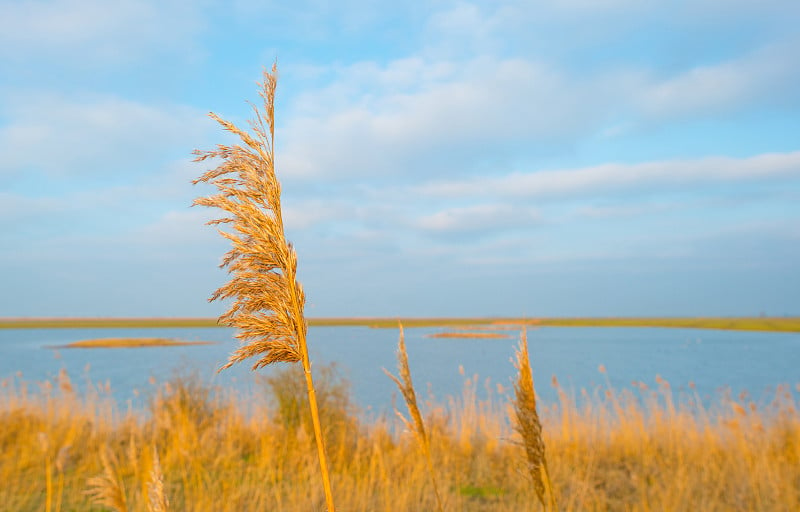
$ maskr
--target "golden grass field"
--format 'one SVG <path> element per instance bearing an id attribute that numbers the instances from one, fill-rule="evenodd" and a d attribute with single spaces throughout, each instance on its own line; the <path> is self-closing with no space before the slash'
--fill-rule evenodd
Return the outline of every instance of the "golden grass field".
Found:
<path id="1" fill-rule="evenodd" d="M 0 389 L 0 507 L 4 511 L 63 511 L 112 510 L 89 504 L 88 479 L 103 474 L 101 453 L 108 451 L 108 477 L 116 480 L 128 511 L 145 511 L 155 450 L 160 462 L 170 511 L 325 510 L 303 376 L 296 365 L 278 375 L 262 381 L 263 392 L 245 397 L 218 392 L 190 376 L 162 383 L 148 401 L 148 410 L 135 412 L 109 398 L 108 390 L 92 386 L 80 396 L 65 372 L 54 381 L 34 384 L 6 378 Z M 653 390 L 642 385 L 628 390 L 601 389 L 574 393 L 558 387 L 559 403 L 540 405 L 549 469 L 560 510 L 800 511 L 800 413 L 793 389 L 781 387 L 769 403 L 755 405 L 743 397 L 720 396 L 713 410 L 703 409 L 691 393 L 674 402 L 664 380 Z M 462 395 L 440 403 L 422 404 L 445 511 L 515 511 L 540 509 L 526 471 L 524 450 L 509 423 L 511 391 L 475 377 L 466 379 Z M 435 509 L 433 489 L 418 444 L 393 416 L 361 420 L 356 413 L 345 385 L 330 368 L 318 368 L 316 386 L 325 433 L 334 495 L 340 510 L 408 512 Z M 477 391 L 486 386 L 490 398 L 479 401 Z"/>

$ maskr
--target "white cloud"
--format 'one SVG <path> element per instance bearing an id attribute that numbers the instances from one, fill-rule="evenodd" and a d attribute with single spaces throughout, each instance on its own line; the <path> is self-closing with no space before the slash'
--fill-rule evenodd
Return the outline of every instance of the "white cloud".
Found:
<path id="1" fill-rule="evenodd" d="M 783 9 L 792 17 L 791 2 L 775 0 L 766 7 L 768 12 L 754 12 L 754 2 L 735 2 L 723 14 L 738 19 L 749 17 L 759 22 L 759 32 L 748 45 L 728 45 L 721 53 L 714 42 L 697 55 L 681 48 L 711 31 L 709 37 L 730 36 L 739 23 L 697 19 L 698 13 L 722 11 L 716 0 L 687 5 L 679 12 L 662 5 L 633 5 L 629 0 L 588 1 L 565 0 L 556 4 L 541 2 L 446 2 L 430 13 L 415 52 L 383 62 L 369 60 L 346 64 L 334 62 L 325 69 L 314 68 L 315 84 L 327 79 L 327 85 L 308 88 L 292 98 L 279 126 L 279 155 L 286 173 L 298 178 L 430 175 L 475 174 L 475 163 L 485 159 L 516 160 L 518 156 L 543 151 L 568 150 L 593 135 L 626 136 L 686 120 L 721 119 L 756 109 L 798 104 L 800 85 L 800 69 L 794 63 L 799 41 L 788 32 L 766 30 Z M 626 37 L 615 30 L 635 31 L 634 44 L 640 44 L 641 34 L 656 19 L 688 33 L 686 42 L 678 43 L 666 34 L 656 33 L 639 47 L 621 47 Z M 567 41 L 560 32 L 599 16 L 609 22 L 582 28 L 603 32 L 591 40 Z M 531 24 L 547 29 L 530 42 Z M 613 60 L 603 53 L 615 50 Z M 626 15 L 616 19 L 621 9 Z"/>
<path id="2" fill-rule="evenodd" d="M 661 81 L 654 82 L 641 91 L 638 103 L 646 117 L 665 118 L 695 117 L 740 109 L 756 102 L 769 104 L 787 98 L 797 97 L 796 91 L 800 88 L 800 70 L 796 63 L 796 56 L 800 48 L 800 43 L 785 43 L 768 46 L 748 55 L 720 63 L 696 67 Z"/>
<path id="3" fill-rule="evenodd" d="M 354 216 L 354 207 L 338 201 L 318 199 L 287 203 L 282 205 L 283 211 L 283 216 L 286 229 L 291 231 L 308 229 L 320 224 L 329 224 L 355 217 Z"/>
<path id="4" fill-rule="evenodd" d="M 437 234 L 449 233 L 458 234 L 485 232 L 489 233 L 516 227 L 528 227 L 535 224 L 539 221 L 539 214 L 534 208 L 504 204 L 480 204 L 469 206 L 448 208 L 429 215 L 420 217 L 416 222 L 416 227 L 429 232 Z"/>
<path id="5" fill-rule="evenodd" d="M 22 226 L 28 227 L 28 222 L 40 222 L 55 214 L 59 214 L 63 212 L 64 206 L 60 200 L 55 200 L 51 198 L 33 197 L 3 192 L 0 192 L 0 216 L 10 228 Z M 6 229 L 4 234 L 8 234 L 9 229 Z"/>
<path id="6" fill-rule="evenodd" d="M 328 86 L 306 91 L 295 98 L 279 127 L 279 156 L 288 175 L 299 178 L 430 175 L 466 174 L 475 171 L 475 163 L 487 158 L 510 159 L 545 148 L 568 147 L 591 135 L 625 136 L 657 126 L 692 119 L 722 118 L 748 109 L 789 105 L 799 102 L 800 68 L 794 65 L 795 45 L 789 43 L 767 46 L 749 54 L 723 62 L 679 70 L 665 76 L 644 67 L 612 67 L 599 71 L 571 71 L 529 58 L 472 57 L 465 61 L 416 57 L 394 60 L 383 66 L 373 62 L 361 62 L 336 69 Z"/>
<path id="7" fill-rule="evenodd" d="M 200 27 L 196 3 L 179 0 L 150 1 L 144 0 L 119 0 L 112 2 L 100 0 L 38 0 L 22 2 L 11 0 L 0 3 L 3 15 L 0 19 L 0 58 L 26 61 L 35 55 L 60 56 L 76 63 L 83 67 L 89 64 L 122 65 L 137 57 L 143 51 L 163 52 L 164 48 L 177 47 L 185 51 L 189 48 L 189 39 Z"/>
<path id="8" fill-rule="evenodd" d="M 144 245 L 150 248 L 162 247 L 168 252 L 185 250 L 185 245 L 192 244 L 219 245 L 220 240 L 214 228 L 206 225 L 207 221 L 220 216 L 206 208 L 187 208 L 187 209 L 166 211 L 155 221 L 135 228 L 130 235 L 130 240 L 140 247 Z"/>
<path id="9" fill-rule="evenodd" d="M 174 157 L 173 153 L 184 148 L 187 155 L 194 149 L 191 144 L 199 139 L 212 126 L 205 122 L 203 114 L 191 108 L 176 105 L 156 106 L 144 104 L 112 96 L 95 96 L 77 99 L 46 92 L 7 94 L 0 105 L 8 122 L 0 127 L 0 173 L 13 174 L 31 170 L 59 176 L 108 175 L 124 171 L 136 174 L 152 172 L 149 162 L 165 156 Z"/>
<path id="10" fill-rule="evenodd" d="M 788 153 L 764 154 L 746 158 L 711 157 L 692 160 L 679 160 L 630 164 L 609 164 L 573 169 L 547 170 L 526 173 L 520 172 L 497 177 L 488 176 L 474 179 L 442 181 L 422 185 L 414 189 L 418 192 L 435 196 L 452 197 L 472 196 L 523 197 L 534 197 L 541 198 L 590 195 L 611 191 L 622 191 L 634 189 L 657 189 L 661 187 L 680 187 L 689 185 L 778 178 L 800 178 L 800 151 Z"/>
<path id="11" fill-rule="evenodd" d="M 286 172 L 297 177 L 429 174 L 434 167 L 439 174 L 462 172 L 465 164 L 498 148 L 566 140 L 581 132 L 591 131 L 620 100 L 627 88 L 620 85 L 631 80 L 627 73 L 599 77 L 585 82 L 545 65 L 522 59 L 477 58 L 462 64 L 447 61 L 423 62 L 417 60 L 394 62 L 385 67 L 359 64 L 342 71 L 337 82 L 317 95 L 309 92 L 303 96 L 279 131 L 280 157 Z M 381 86 L 388 81 L 388 89 Z"/>

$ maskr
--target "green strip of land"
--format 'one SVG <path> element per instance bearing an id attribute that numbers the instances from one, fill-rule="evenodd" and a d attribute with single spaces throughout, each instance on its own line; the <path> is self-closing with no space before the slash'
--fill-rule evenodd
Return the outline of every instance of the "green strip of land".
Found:
<path id="1" fill-rule="evenodd" d="M 359 326 L 378 328 L 397 328 L 399 321 L 407 328 L 420 327 L 447 327 L 484 326 L 525 323 L 532 325 L 559 327 L 657 327 L 792 332 L 800 332 L 800 317 L 700 317 L 696 318 L 656 317 L 549 318 L 535 319 L 488 317 L 484 318 L 309 318 L 309 325 L 314 327 Z M 218 326 L 216 319 L 207 318 L 0 318 L 0 328 L 13 329 L 74 328 L 169 328 L 214 327 Z"/>

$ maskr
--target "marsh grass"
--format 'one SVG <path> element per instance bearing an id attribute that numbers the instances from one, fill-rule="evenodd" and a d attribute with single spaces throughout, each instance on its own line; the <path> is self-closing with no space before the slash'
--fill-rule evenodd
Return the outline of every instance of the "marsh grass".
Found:
<path id="1" fill-rule="evenodd" d="M 492 339 L 507 339 L 511 337 L 510 335 L 496 332 L 488 332 L 484 331 L 480 332 L 464 331 L 458 331 L 456 332 L 443 332 L 427 334 L 426 337 L 433 338 L 459 338 Z"/>
<path id="2" fill-rule="evenodd" d="M 87 485 L 88 489 L 86 493 L 92 503 L 105 506 L 117 512 L 128 512 L 128 507 L 124 483 L 119 473 L 118 468 L 119 465 L 113 452 L 106 446 L 100 453 L 100 457 L 102 472 L 100 475 L 91 477 L 87 481 Z"/>
<path id="3" fill-rule="evenodd" d="M 52 474 L 50 510 L 99 511 L 111 509 L 92 505 L 85 491 L 88 478 L 106 474 L 106 487 L 123 489 L 129 512 L 148 512 L 148 487 L 152 482 L 152 452 L 157 447 L 165 494 L 171 511 L 238 512 L 245 510 L 309 511 L 325 509 L 314 444 L 304 426 L 287 428 L 272 390 L 241 398 L 185 378 L 159 383 L 148 413 L 120 413 L 120 408 L 102 388 L 80 396 L 58 380 L 33 384 L 12 378 L 0 381 L 0 503 L 4 512 L 43 511 L 47 503 L 46 460 L 49 456 Z M 679 394 L 661 379 L 652 384 L 635 383 L 630 388 L 570 390 L 555 382 L 558 401 L 537 404 L 553 487 L 561 511 L 631 510 L 800 511 L 800 412 L 797 392 L 784 385 L 763 401 L 723 393 L 702 403 L 691 389 Z M 447 511 L 529 511 L 538 500 L 527 471 L 517 471 L 526 456 L 521 437 L 508 419 L 513 415 L 511 391 L 473 376 L 465 378 L 464 392 L 441 403 L 425 403 L 423 419 L 435 442 L 433 458 Z M 351 403 L 336 397 L 320 408 L 323 417 L 350 417 L 347 435 L 330 437 L 331 467 L 337 487 L 337 504 L 342 510 L 408 512 L 437 509 L 426 464 L 414 436 L 403 435 L 400 420 L 380 416 L 367 421 L 354 411 Z M 333 380 L 329 391 L 322 368 L 316 385 L 321 396 L 346 397 L 339 381 Z M 64 445 L 72 446 L 63 467 L 63 494 L 59 506 L 57 456 Z M 109 451 L 107 471 L 98 453 Z M 302 386 L 286 391 L 303 399 Z"/>
<path id="4" fill-rule="evenodd" d="M 519 345 L 517 349 L 514 362 L 517 373 L 517 377 L 514 383 L 513 407 L 514 411 L 514 425 L 521 438 L 527 461 L 527 467 L 537 496 L 542 506 L 549 510 L 555 510 L 557 506 L 548 469 L 542 425 L 537 408 L 537 401 L 530 363 L 527 340 L 527 331 L 524 327 L 521 332 Z"/>
<path id="5" fill-rule="evenodd" d="M 384 368 L 385 374 L 394 381 L 400 391 L 409 412 L 410 420 L 397 410 L 396 413 L 409 432 L 413 432 L 421 448 L 436 499 L 437 508 L 440 512 L 444 510 L 444 504 L 438 483 L 437 470 L 434 466 L 431 448 L 431 440 L 426 428 L 418 403 L 410 371 L 402 324 L 399 324 L 399 339 L 397 352 L 398 366 L 398 376 L 393 375 Z"/>
<path id="6" fill-rule="evenodd" d="M 69 349 L 78 348 L 84 348 L 88 349 L 97 348 L 130 348 L 143 347 L 176 346 L 203 345 L 213 344 L 215 342 L 193 341 L 186 341 L 167 338 L 100 338 L 96 339 L 81 340 L 58 346 L 52 347 Z"/>

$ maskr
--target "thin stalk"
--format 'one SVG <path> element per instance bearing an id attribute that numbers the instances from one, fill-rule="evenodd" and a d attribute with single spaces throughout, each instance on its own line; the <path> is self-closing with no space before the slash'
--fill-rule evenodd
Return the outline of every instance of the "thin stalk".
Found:
<path id="1" fill-rule="evenodd" d="M 58 479 L 56 499 L 56 503 L 55 512 L 60 512 L 62 508 L 63 495 L 64 485 L 64 473 L 59 471 L 58 475 Z"/>
<path id="2" fill-rule="evenodd" d="M 303 306 L 304 301 L 300 296 L 295 269 L 295 265 L 289 264 L 285 272 L 287 281 L 296 285 L 289 288 L 290 300 L 293 311 L 292 317 L 295 321 L 295 330 L 297 334 L 297 342 L 301 355 L 301 360 L 307 388 L 307 393 L 318 454 L 320 469 L 328 512 L 335 512 L 335 507 L 329 473 L 324 440 L 320 419 L 319 409 L 314 386 L 309 353 L 307 343 L 307 324 L 304 317 Z M 280 233 L 284 233 L 281 207 L 277 207 L 275 214 L 276 222 L 278 224 Z M 270 135 L 274 145 L 274 127 L 270 124 Z"/>
<path id="3" fill-rule="evenodd" d="M 325 449 L 320 420 L 315 390 L 309 361 L 307 357 L 303 359 L 304 374 L 307 386 L 307 392 L 312 418 L 321 472 L 327 507 L 329 512 L 334 512 L 335 508 L 328 469 Z"/>
<path id="4" fill-rule="evenodd" d="M 52 505 L 52 470 L 50 456 L 47 454 L 45 463 L 46 475 L 46 501 L 45 508 L 46 512 L 50 512 Z"/>

